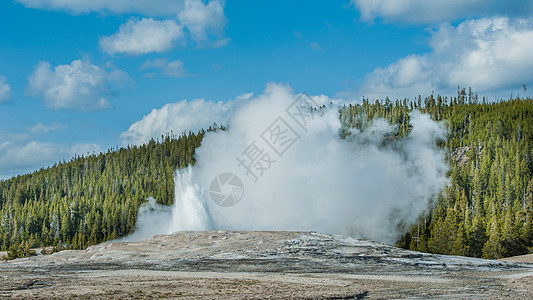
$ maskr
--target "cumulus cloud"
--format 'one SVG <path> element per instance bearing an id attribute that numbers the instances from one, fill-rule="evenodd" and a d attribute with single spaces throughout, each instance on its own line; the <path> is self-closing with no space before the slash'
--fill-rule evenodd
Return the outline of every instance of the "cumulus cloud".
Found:
<path id="1" fill-rule="evenodd" d="M 391 64 L 386 67 L 378 67 L 371 73 L 367 75 L 365 80 L 359 89 L 357 93 L 366 98 L 375 99 L 380 98 L 382 99 L 388 96 L 396 98 L 413 98 L 420 94 L 425 95 L 436 89 L 435 83 L 430 76 L 430 72 L 427 59 L 425 56 L 411 55 L 400 59 L 396 62 Z"/>
<path id="2" fill-rule="evenodd" d="M 224 28 L 227 22 L 224 13 L 224 0 L 212 0 L 205 4 L 200 0 L 185 0 L 185 8 L 178 13 L 179 22 L 186 27 L 190 34 L 192 39 L 201 47 L 221 47 L 227 44 L 228 40 L 227 38 L 223 38 Z M 212 37 L 214 41 L 210 41 Z"/>
<path id="3" fill-rule="evenodd" d="M 64 160 L 68 160 L 78 153 L 78 155 L 95 152 L 102 152 L 101 146 L 94 144 L 80 144 L 68 145 L 34 141 L 22 143 L 16 141 L 12 142 L 7 141 L 0 145 L 0 179 L 5 179 L 18 174 L 24 174 L 38 169 L 44 167 L 50 166 L 59 161 Z"/>
<path id="4" fill-rule="evenodd" d="M 533 78 L 533 56 L 531 52 L 533 45 L 533 19 L 511 19 L 504 17 L 497 18 L 487 18 L 463 22 L 456 28 L 449 25 L 442 25 L 434 35 L 431 44 L 435 56 L 441 59 L 441 64 L 447 68 L 440 73 L 447 85 L 456 85 L 461 82 L 484 90 L 501 87 L 506 87 L 513 84 L 520 85 L 525 81 L 530 82 Z"/>
<path id="5" fill-rule="evenodd" d="M 236 105 L 240 102 L 252 97 L 252 93 L 241 95 L 233 100 L 224 102 L 220 101 L 216 102 L 208 101 L 204 99 L 184 100 L 178 102 L 166 104 L 161 109 L 154 109 L 140 120 L 131 125 L 127 131 L 121 134 L 122 144 L 142 144 L 147 142 L 152 138 L 157 138 L 172 131 L 177 135 L 190 130 L 195 131 L 207 128 L 215 122 L 220 125 L 227 121 L 232 114 Z"/>
<path id="6" fill-rule="evenodd" d="M 0 180 L 9 178 L 21 174 L 25 174 L 54 164 L 61 161 L 70 159 L 76 155 L 84 155 L 95 152 L 98 153 L 103 151 L 99 145 L 90 143 L 56 143 L 41 140 L 49 132 L 65 128 L 65 125 L 57 122 L 47 124 L 39 122 L 26 128 L 19 132 L 15 132 L 4 133 L 0 131 Z"/>
<path id="7" fill-rule="evenodd" d="M 158 21 L 151 18 L 144 18 L 140 20 L 132 19 L 121 25 L 118 32 L 110 36 L 100 38 L 100 46 L 103 51 L 109 54 L 124 54 L 137 55 L 155 52 L 159 53 L 170 50 L 175 44 L 180 42 L 184 35 L 182 30 L 182 26 L 178 25 L 174 20 L 168 20 Z"/>
<path id="8" fill-rule="evenodd" d="M 395 21 L 411 23 L 425 24 L 423 23 L 435 24 L 443 22 L 450 22 L 469 17 L 474 17 L 486 15 L 492 15 L 505 14 L 509 16 L 529 16 L 533 11 L 533 2 L 526 0 L 494 1 L 474 0 L 450 0 L 446 1 L 434 0 L 351 0 L 351 3 L 360 11 L 362 21 L 371 21 L 377 18 L 390 22 Z"/>
<path id="9" fill-rule="evenodd" d="M 229 40 L 224 37 L 224 28 L 227 22 L 224 13 L 225 0 L 160 0 L 156 1 L 146 0 L 93 0 L 89 1 L 81 0 L 16 0 L 27 7 L 48 10 L 61 10 L 71 14 L 80 14 L 93 12 L 107 14 L 136 14 L 150 18 L 139 20 L 131 20 L 121 26 L 118 32 L 111 36 L 100 38 L 100 45 L 103 51 L 110 54 L 124 53 L 137 55 L 152 52 L 161 52 L 171 49 L 176 41 L 183 38 L 182 25 L 186 28 L 190 35 L 191 39 L 195 41 L 199 47 L 211 47 L 215 48 L 225 46 Z M 156 20 L 151 17 L 166 17 L 172 19 L 164 20 Z"/>
<path id="10" fill-rule="evenodd" d="M 161 59 L 148 60 L 141 66 L 140 70 L 155 69 L 159 69 L 164 76 L 175 77 L 186 77 L 190 75 L 184 67 L 183 61 L 179 60 L 175 60 L 169 62 L 167 58 L 159 58 Z"/>
<path id="11" fill-rule="evenodd" d="M 11 100 L 11 89 L 10 85 L 6 82 L 6 78 L 2 76 L 0 76 L 0 104 L 3 103 L 5 103 Z"/>
<path id="12" fill-rule="evenodd" d="M 112 1 L 106 0 L 25 0 L 15 0 L 27 7 L 48 10 L 63 10 L 72 14 L 80 14 L 93 12 L 111 14 L 123 14 L 136 13 L 144 15 L 163 16 L 174 16 L 184 8 L 184 0 L 160 0 L 156 1 L 150 0 L 114 0 Z"/>
<path id="13" fill-rule="evenodd" d="M 32 96 L 43 97 L 48 108 L 55 109 L 73 109 L 85 111 L 96 111 L 108 109 L 111 105 L 107 98 L 116 94 L 110 85 L 129 80 L 129 76 L 121 70 L 105 70 L 97 66 L 92 64 L 87 60 L 80 60 L 78 59 L 67 65 L 58 65 L 52 69 L 50 63 L 42 61 L 38 63 L 33 72 L 29 77 L 29 83 L 27 89 L 27 93 Z"/>
<path id="14" fill-rule="evenodd" d="M 245 104 L 253 97 L 253 93 L 244 93 L 233 99 L 225 102 L 221 101 L 216 102 L 203 99 L 183 100 L 165 105 L 159 109 L 154 109 L 140 120 L 132 124 L 127 131 L 122 133 L 121 137 L 123 145 L 132 144 L 140 145 L 147 142 L 152 138 L 158 138 L 172 131 L 177 135 L 190 130 L 195 131 L 208 128 L 215 122 L 219 125 L 225 125 L 232 117 L 234 113 L 240 106 Z M 318 95 L 314 96 L 309 96 L 318 106 L 327 105 L 332 105 L 337 106 L 343 103 L 339 100 L 332 99 L 324 95 Z"/>
<path id="15" fill-rule="evenodd" d="M 422 55 L 411 55 L 403 58 L 385 67 L 378 68 L 368 75 L 358 91 L 359 95 L 374 98 L 381 98 L 388 96 L 400 98 L 407 97 L 411 98 L 420 94 L 428 94 L 435 90 L 451 93 L 456 89 L 458 85 L 471 87 L 480 92 L 501 92 L 507 96 L 507 89 L 515 89 L 533 81 L 533 56 L 531 52 L 533 45 L 533 19 L 511 19 L 507 17 L 493 17 L 465 21 L 456 26 L 445 24 L 438 27 L 432 34 L 430 45 L 433 51 Z"/>

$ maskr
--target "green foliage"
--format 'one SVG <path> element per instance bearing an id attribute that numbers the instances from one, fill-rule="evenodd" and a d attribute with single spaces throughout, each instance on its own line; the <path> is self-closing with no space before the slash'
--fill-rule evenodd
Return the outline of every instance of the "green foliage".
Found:
<path id="1" fill-rule="evenodd" d="M 388 139 L 395 139 L 408 135 L 411 129 L 409 113 L 416 108 L 448 127 L 447 141 L 439 141 L 437 145 L 447 150 L 450 183 L 431 203 L 428 210 L 399 240 L 398 246 L 428 252 L 494 258 L 528 253 L 533 247 L 533 101 L 529 99 L 511 99 L 507 101 L 489 103 L 470 92 L 460 88 L 456 97 L 450 98 L 432 95 L 422 100 L 420 96 L 414 101 L 371 101 L 364 99 L 362 103 L 341 107 L 339 116 L 342 125 L 340 136 L 347 137 L 352 128 L 367 128 L 375 118 L 384 118 L 396 127 Z M 54 246 L 54 252 L 63 249 L 82 249 L 90 245 L 129 234 L 134 228 L 139 206 L 151 195 L 161 204 L 170 205 L 174 200 L 174 171 L 195 162 L 193 156 L 205 133 L 202 129 L 198 134 L 189 133 L 178 137 L 165 136 L 159 141 L 152 140 L 144 145 L 111 150 L 106 153 L 76 157 L 68 162 L 59 163 L 52 167 L 0 182 L 0 249 L 7 250 L 14 256 L 20 255 L 21 246 L 36 247 Z M 215 124 L 209 130 L 220 128 Z"/>
<path id="2" fill-rule="evenodd" d="M 449 173 L 450 183 L 432 204 L 427 212 L 399 241 L 397 245 L 405 248 L 436 253 L 465 255 L 488 258 L 497 258 L 528 253 L 533 245 L 533 101 L 529 99 L 514 99 L 500 102 L 488 103 L 483 99 L 480 103 L 477 96 L 463 89 L 458 91 L 458 96 L 451 99 L 432 96 L 412 102 L 406 100 L 392 102 L 387 99 L 383 102 L 377 101 L 371 104 L 367 99 L 361 105 L 350 105 L 342 108 L 340 118 L 345 125 L 341 133 L 344 137 L 349 134 L 349 128 L 366 128 L 374 118 L 383 118 L 396 125 L 396 130 L 392 138 L 404 136 L 410 131 L 409 112 L 414 109 L 430 114 L 434 120 L 441 121 L 446 125 L 448 132 L 447 140 L 438 144 L 448 150 L 447 160 L 450 167 Z"/>
<path id="3" fill-rule="evenodd" d="M 158 143 L 153 139 L 144 145 L 111 150 L 106 153 L 75 157 L 71 161 L 59 163 L 52 167 L 0 182 L 0 249 L 9 251 L 18 258 L 21 252 L 19 245 L 23 242 L 31 248 L 53 246 L 57 249 L 82 249 L 90 245 L 129 234 L 134 229 L 138 208 L 151 195 L 161 204 L 170 205 L 174 200 L 174 190 L 173 177 L 176 169 L 194 163 L 194 151 L 201 143 L 205 130 L 196 134 L 192 133 L 184 134 L 178 137 L 164 136 Z"/>
<path id="4" fill-rule="evenodd" d="M 36 253 L 34 250 L 30 249 L 30 246 L 28 241 L 24 241 L 24 242 L 17 246 L 11 245 L 7 253 L 7 256 L 3 259 L 8 260 L 12 260 L 17 258 L 21 258 L 28 257 L 36 255 Z"/>

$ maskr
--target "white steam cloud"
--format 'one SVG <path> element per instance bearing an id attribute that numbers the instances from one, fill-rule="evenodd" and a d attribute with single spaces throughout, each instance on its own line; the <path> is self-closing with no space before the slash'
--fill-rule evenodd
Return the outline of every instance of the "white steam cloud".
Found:
<path id="1" fill-rule="evenodd" d="M 446 185 L 444 153 L 435 146 L 437 139 L 444 138 L 445 131 L 427 116 L 416 112 L 411 113 L 412 130 L 407 138 L 396 140 L 387 138 L 394 128 L 382 120 L 376 120 L 364 131 L 354 130 L 348 138 L 342 140 L 339 135 L 340 124 L 337 107 L 332 106 L 310 113 L 302 107 L 322 105 L 326 97 L 309 97 L 293 94 L 289 87 L 270 83 L 263 94 L 239 105 L 228 123 L 229 130 L 209 133 L 205 136 L 201 147 L 197 149 L 197 163 L 192 169 L 176 171 L 176 201 L 169 214 L 158 216 L 158 221 L 166 217 L 165 226 L 155 226 L 145 237 L 158 233 L 168 233 L 179 230 L 217 229 L 238 230 L 308 230 L 344 234 L 392 243 L 400 236 L 399 225 L 412 223 L 427 207 L 428 201 Z M 242 190 L 239 182 L 225 182 L 227 176 L 217 176 L 225 173 L 232 173 L 242 180 Z M 216 194 L 231 195 L 221 207 L 211 197 Z M 216 177 L 222 180 L 222 189 L 218 191 L 212 182 Z M 140 231 L 147 224 L 142 224 L 144 215 L 140 212 Z M 233 200 L 241 200 L 232 206 Z"/>

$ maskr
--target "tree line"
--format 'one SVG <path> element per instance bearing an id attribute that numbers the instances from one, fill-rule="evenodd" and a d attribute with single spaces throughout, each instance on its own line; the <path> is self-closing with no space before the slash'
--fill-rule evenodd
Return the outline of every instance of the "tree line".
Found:
<path id="1" fill-rule="evenodd" d="M 132 232 L 135 226 L 139 206 L 150 196 L 154 197 L 159 204 L 171 205 L 174 200 L 174 173 L 176 169 L 194 163 L 194 153 L 206 131 L 202 130 L 197 133 L 190 132 L 179 136 L 163 135 L 159 141 L 151 140 L 143 145 L 110 150 L 106 153 L 75 157 L 68 162 L 62 162 L 29 174 L 14 177 L 8 180 L 0 181 L 0 249 L 23 254 L 23 249 L 48 246 L 54 246 L 61 249 L 82 249 L 90 245 L 124 236 Z"/>
<path id="2" fill-rule="evenodd" d="M 396 125 L 395 137 L 406 136 L 410 131 L 409 112 L 415 109 L 430 114 L 433 120 L 440 121 L 447 127 L 448 133 L 447 139 L 439 145 L 447 150 L 448 174 L 450 182 L 436 198 L 432 200 L 426 213 L 419 218 L 418 222 L 404 229 L 405 233 L 397 243 L 399 247 L 426 252 L 489 258 L 498 258 L 529 253 L 533 251 L 533 100 L 516 98 L 505 101 L 487 102 L 484 98 L 480 100 L 471 90 L 459 89 L 457 97 L 450 98 L 432 95 L 422 100 L 420 96 L 416 101 L 370 101 L 364 100 L 362 104 L 345 106 L 341 109 L 340 118 L 346 127 L 363 128 L 375 118 L 383 118 Z M 343 134 L 350 134 L 347 128 Z"/>
<path id="3" fill-rule="evenodd" d="M 366 128 L 375 118 L 384 118 L 397 128 L 390 138 L 401 138 L 409 134 L 411 129 L 409 113 L 415 109 L 431 115 L 432 119 L 443 123 L 448 129 L 447 140 L 437 142 L 447 153 L 449 183 L 438 196 L 431 200 L 426 211 L 415 224 L 410 224 L 402 228 L 405 233 L 397 243 L 400 247 L 427 252 L 493 258 L 529 253 L 533 251 L 533 100 L 517 98 L 492 103 L 480 98 L 469 90 L 459 89 L 457 95 L 451 98 L 432 95 L 414 100 L 375 100 L 363 99 L 362 103 L 346 105 L 338 109 L 342 127 L 339 134 L 344 137 L 350 134 L 350 128 Z M 74 157 L 69 161 L 0 182 L 0 249 L 23 254 L 28 253 L 29 248 L 52 246 L 59 248 L 82 249 L 90 245 L 127 235 L 134 230 L 139 206 L 151 195 L 161 204 L 170 205 L 174 202 L 174 171 L 194 163 L 195 149 L 200 146 L 205 130 L 195 133 L 191 132 L 177 136 L 170 134 L 142 145 L 109 150 L 105 153 Z M 207 131 L 218 129 L 216 124 Z"/>

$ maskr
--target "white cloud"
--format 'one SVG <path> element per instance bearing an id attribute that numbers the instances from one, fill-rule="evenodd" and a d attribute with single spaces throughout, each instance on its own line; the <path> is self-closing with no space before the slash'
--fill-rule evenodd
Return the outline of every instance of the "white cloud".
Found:
<path id="1" fill-rule="evenodd" d="M 183 100 L 173 103 L 169 103 L 158 109 L 154 109 L 140 120 L 132 124 L 127 131 L 122 133 L 121 137 L 123 145 L 132 144 L 140 145 L 147 142 L 152 138 L 158 138 L 172 131 L 175 134 L 181 134 L 182 132 L 195 131 L 202 129 L 206 129 L 215 122 L 219 125 L 227 125 L 228 120 L 231 119 L 235 111 L 239 109 L 242 105 L 246 105 L 254 95 L 253 93 L 244 93 L 231 100 L 214 102 L 203 99 Z M 325 105 L 332 103 L 336 105 L 340 104 L 339 100 L 332 99 L 324 95 L 318 95 L 314 96 L 310 96 L 318 106 Z M 273 83 L 269 83 L 266 90 L 270 93 L 278 88 L 283 89 L 291 89 L 287 87 Z"/>
<path id="2" fill-rule="evenodd" d="M 119 32 L 111 36 L 102 38 L 100 44 L 104 52 L 112 54 L 124 53 L 133 54 L 143 54 L 151 52 L 160 52 L 168 50 L 172 47 L 175 41 L 183 37 L 182 26 L 186 27 L 191 37 L 199 47 L 211 47 L 216 48 L 225 46 L 230 40 L 224 37 L 224 28 L 227 22 L 224 13 L 225 0 L 160 0 L 156 1 L 148 0 L 93 0 L 89 1 L 83 0 L 16 0 L 27 7 L 48 10 L 61 10 L 71 14 L 81 14 L 93 12 L 107 14 L 135 14 L 147 17 L 169 17 L 173 19 L 161 21 L 150 18 L 139 21 L 129 21 L 121 26 Z"/>
<path id="3" fill-rule="evenodd" d="M 189 32 L 193 40 L 201 47 L 205 47 L 207 46 L 216 48 L 224 46 L 228 43 L 228 38 L 223 38 L 224 28 L 227 22 L 224 13 L 224 0 L 212 0 L 205 4 L 200 0 L 185 0 L 185 8 L 178 13 L 178 18 L 181 24 L 185 26 Z M 210 41 L 212 37 L 215 41 Z"/>
<path id="4" fill-rule="evenodd" d="M 370 99 L 383 98 L 387 96 L 395 98 L 413 98 L 420 94 L 425 95 L 430 93 L 436 88 L 435 84 L 429 76 L 430 72 L 427 60 L 424 56 L 412 55 L 401 59 L 383 68 L 377 68 L 371 73 L 366 76 L 366 79 L 359 90 L 360 95 Z"/>
<path id="5" fill-rule="evenodd" d="M 141 66 L 141 70 L 153 69 L 157 69 L 161 70 L 161 73 L 167 76 L 174 77 L 186 77 L 190 75 L 184 67 L 182 61 L 180 60 L 169 61 L 165 58 L 159 58 L 161 59 L 148 60 Z M 152 73 L 147 73 L 150 74 Z"/>
<path id="6" fill-rule="evenodd" d="M 533 19 L 520 19 L 514 20 L 502 17 L 498 18 L 488 18 L 463 22 L 456 28 L 443 24 L 434 35 L 431 42 L 435 57 L 439 59 L 443 69 L 440 73 L 444 83 L 451 86 L 463 83 L 479 89 L 486 90 L 517 85 L 533 80 L 533 55 L 531 51 L 533 47 Z"/>
<path id="7" fill-rule="evenodd" d="M 189 131 L 196 131 L 203 128 L 206 129 L 215 122 L 220 125 L 224 123 L 229 119 L 238 103 L 246 100 L 252 97 L 252 93 L 239 95 L 236 99 L 224 102 L 215 102 L 202 99 L 184 100 L 178 102 L 166 104 L 161 109 L 154 109 L 140 120 L 131 125 L 127 131 L 121 134 L 122 144 L 142 144 L 147 142 L 152 138 L 158 138 L 172 131 L 176 134 Z"/>
<path id="8" fill-rule="evenodd" d="M 112 54 L 124 54 L 137 55 L 155 52 L 159 53 L 170 50 L 176 43 L 181 41 L 184 36 L 182 26 L 178 25 L 174 20 L 168 20 L 158 21 L 151 18 L 144 18 L 140 20 L 131 19 L 126 23 L 121 25 L 118 32 L 110 36 L 100 38 L 100 46 L 105 53 Z"/>
<path id="9" fill-rule="evenodd" d="M 42 168 L 47 167 L 64 160 L 69 160 L 76 155 L 83 155 L 102 152 L 102 148 L 98 144 L 86 143 L 69 144 L 65 143 L 57 143 L 42 141 L 36 139 L 42 139 L 43 134 L 56 130 L 62 129 L 66 125 L 56 122 L 48 124 L 39 123 L 26 127 L 23 131 L 16 133 L 11 132 L 7 134 L 0 132 L 0 164 L 0 180 L 6 179 L 19 174 L 25 174 Z"/>
<path id="10" fill-rule="evenodd" d="M 42 123 L 38 123 L 31 126 L 27 128 L 30 133 L 45 133 L 63 128 L 65 126 L 60 123 L 55 122 L 48 125 L 46 125 Z"/>
<path id="11" fill-rule="evenodd" d="M 2 76 L 0 76 L 0 103 L 5 103 L 11 100 L 11 88 L 9 84 L 7 83 L 6 82 L 6 78 Z"/>
<path id="12" fill-rule="evenodd" d="M 129 80 L 128 75 L 119 70 L 115 70 L 107 71 L 85 60 L 78 59 L 67 65 L 59 65 L 51 69 L 51 65 L 47 62 L 39 62 L 30 76 L 27 91 L 30 95 L 35 96 L 43 97 L 48 108 L 59 109 L 65 108 L 86 111 L 95 111 L 108 109 L 112 106 L 106 97 L 115 95 L 116 93 L 111 87 L 111 83 L 119 83 L 125 80 Z"/>
<path id="13" fill-rule="evenodd" d="M 48 10 L 63 10 L 72 14 L 79 14 L 95 12 L 99 13 L 116 14 L 124 14 L 135 13 L 152 16 L 174 16 L 184 8 L 184 0 L 159 0 L 155 1 L 151 0 L 114 0 L 112 1 L 106 0 L 22 0 L 16 0 L 20 3 L 27 7 Z"/>
<path id="14" fill-rule="evenodd" d="M 397 98 L 412 97 L 421 94 L 429 94 L 433 90 L 453 93 L 458 85 L 465 86 L 470 86 L 475 90 L 481 92 L 493 92 L 502 91 L 503 95 L 509 95 L 505 89 L 515 89 L 533 82 L 533 57 L 531 50 L 533 46 L 533 19 L 510 19 L 506 17 L 493 17 L 464 21 L 455 27 L 448 24 L 441 25 L 432 35 L 430 43 L 432 51 L 423 55 L 412 55 L 402 58 L 386 67 L 376 69 L 368 75 L 357 94 L 372 98 L 382 98 L 386 96 Z"/>
<path id="15" fill-rule="evenodd" d="M 5 142 L 0 145 L 0 179 L 5 179 L 18 174 L 24 174 L 38 169 L 44 167 L 50 166 L 62 160 L 68 160 L 78 153 L 78 155 L 95 152 L 99 153 L 102 151 L 101 147 L 95 144 L 84 144 L 66 145 L 43 142 L 32 141 L 25 143 L 17 143 Z"/>
<path id="16" fill-rule="evenodd" d="M 435 24 L 443 22 L 449 22 L 469 17 L 492 15 L 529 16 L 533 11 L 533 2 L 529 0 L 494 1 L 474 0 L 450 0 L 446 1 L 436 0 L 351 0 L 351 3 L 360 11 L 362 21 L 372 21 L 376 18 L 380 18 L 385 21 L 392 22 L 396 21 L 410 23 L 416 23 L 421 24 L 426 23 Z"/>

